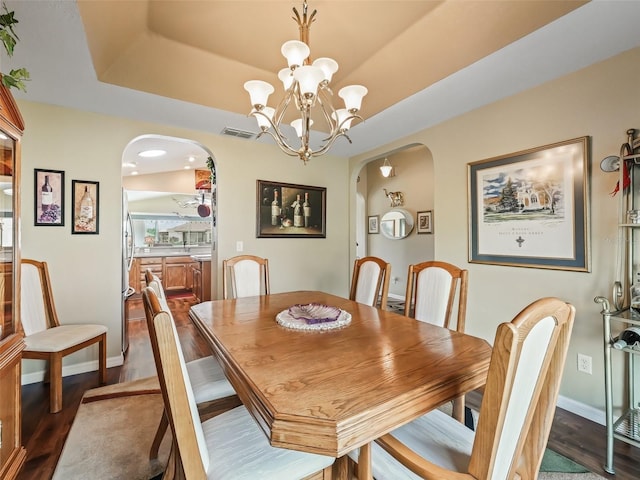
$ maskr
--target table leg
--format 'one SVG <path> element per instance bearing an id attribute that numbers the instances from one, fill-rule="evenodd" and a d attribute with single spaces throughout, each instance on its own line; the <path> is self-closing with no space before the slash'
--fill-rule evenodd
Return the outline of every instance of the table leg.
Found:
<path id="1" fill-rule="evenodd" d="M 358 480 L 373 480 L 371 465 L 371 443 L 368 443 L 360 447 L 359 455 L 358 460 Z"/>

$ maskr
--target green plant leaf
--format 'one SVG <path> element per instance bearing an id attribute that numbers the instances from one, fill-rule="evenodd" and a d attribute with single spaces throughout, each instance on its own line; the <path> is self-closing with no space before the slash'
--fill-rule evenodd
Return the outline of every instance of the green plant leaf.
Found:
<path id="1" fill-rule="evenodd" d="M 13 56 L 14 50 L 19 38 L 12 27 L 18 22 L 13 11 L 9 11 L 4 1 L 2 7 L 5 13 L 0 14 L 0 39 L 9 57 Z M 12 69 L 8 74 L 0 73 L 0 79 L 3 85 L 8 88 L 16 88 L 26 92 L 26 86 L 24 82 L 30 80 L 29 72 L 24 68 Z"/>
<path id="2" fill-rule="evenodd" d="M 24 82 L 30 80 L 30 76 L 28 71 L 24 68 L 10 70 L 10 74 L 2 74 L 2 84 L 8 88 L 16 88 L 22 91 L 26 92 L 26 86 Z"/>
<path id="3" fill-rule="evenodd" d="M 0 40 L 2 42 L 9 57 L 13 55 L 14 48 L 16 44 L 15 38 L 6 30 L 0 30 Z"/>

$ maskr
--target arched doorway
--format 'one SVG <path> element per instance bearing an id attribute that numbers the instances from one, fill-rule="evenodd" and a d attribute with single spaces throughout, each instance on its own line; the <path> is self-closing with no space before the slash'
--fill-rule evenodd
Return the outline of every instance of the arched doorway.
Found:
<path id="1" fill-rule="evenodd" d="M 435 253 L 435 234 L 418 234 L 415 228 L 403 239 L 389 239 L 380 232 L 379 225 L 384 214 L 400 208 L 408 212 L 416 223 L 417 212 L 434 211 L 434 169 L 432 155 L 427 146 L 413 144 L 363 161 L 360 170 L 354 175 L 356 179 L 354 213 L 356 246 L 351 253 L 354 258 L 365 255 L 381 257 L 392 265 L 389 293 L 390 298 L 404 299 L 408 265 L 434 259 Z M 389 195 L 394 192 L 401 192 L 403 199 L 403 206 L 392 206 Z M 390 176 L 384 177 L 380 169 L 386 158 L 394 169 Z M 359 232 L 363 232 L 364 240 L 360 240 Z"/>
<path id="2" fill-rule="evenodd" d="M 165 291 L 177 294 L 191 292 L 199 299 L 210 299 L 216 288 L 216 275 L 211 271 L 217 263 L 217 218 L 216 203 L 217 177 L 214 157 L 209 149 L 197 142 L 188 139 L 149 134 L 133 138 L 125 148 L 122 155 L 122 229 L 123 351 L 126 351 L 128 319 L 126 302 L 132 293 L 137 295 L 145 285 L 144 274 L 149 265 L 155 272 L 162 274 Z M 142 152 L 154 153 L 158 156 L 141 156 Z M 212 279 L 205 283 L 201 278 Z M 145 264 L 160 259 L 158 263 Z"/>

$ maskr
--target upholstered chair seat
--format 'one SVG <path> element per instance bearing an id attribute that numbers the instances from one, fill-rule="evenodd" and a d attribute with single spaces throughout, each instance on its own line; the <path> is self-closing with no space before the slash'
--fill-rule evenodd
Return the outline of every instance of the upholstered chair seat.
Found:
<path id="1" fill-rule="evenodd" d="M 104 325 L 90 324 L 76 324 L 72 325 L 63 325 L 32 334 L 24 338 L 26 347 L 29 351 L 48 352 L 55 352 L 67 349 L 84 342 L 89 341 L 98 336 L 107 333 L 107 329 Z"/>

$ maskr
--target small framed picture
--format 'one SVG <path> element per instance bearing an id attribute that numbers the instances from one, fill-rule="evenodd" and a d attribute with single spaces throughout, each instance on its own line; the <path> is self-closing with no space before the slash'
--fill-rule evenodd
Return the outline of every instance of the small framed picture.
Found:
<path id="1" fill-rule="evenodd" d="M 72 197 L 73 213 L 72 234 L 98 234 L 99 230 L 99 182 L 78 180 L 72 180 Z"/>
<path id="2" fill-rule="evenodd" d="M 417 234 L 433 234 L 433 220 L 432 211 L 425 211 L 417 212 Z"/>
<path id="3" fill-rule="evenodd" d="M 379 216 L 377 215 L 371 215 L 373 216 L 368 216 L 368 233 L 371 234 L 378 234 L 379 232 Z"/>
<path id="4" fill-rule="evenodd" d="M 64 226 L 64 171 L 40 169 L 34 169 L 34 226 Z"/>

